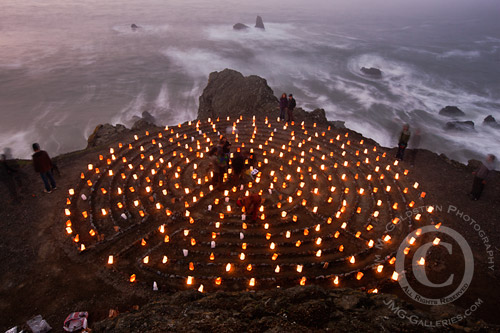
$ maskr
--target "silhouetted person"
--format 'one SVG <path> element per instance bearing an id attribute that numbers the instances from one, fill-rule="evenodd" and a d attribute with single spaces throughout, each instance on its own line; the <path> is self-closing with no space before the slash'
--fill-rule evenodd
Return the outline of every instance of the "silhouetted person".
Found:
<path id="1" fill-rule="evenodd" d="M 421 139 L 421 130 L 419 129 L 415 129 L 410 141 L 411 153 L 409 157 L 410 162 L 411 166 L 414 166 L 419 147 L 420 147 Z"/>
<path id="2" fill-rule="evenodd" d="M 289 94 L 288 105 L 287 109 L 288 119 L 287 121 L 290 122 L 294 121 L 293 112 L 293 111 L 296 106 L 296 102 L 292 94 Z"/>
<path id="3" fill-rule="evenodd" d="M 239 152 L 235 152 L 233 156 L 231 163 L 233 171 L 233 178 L 236 182 L 240 179 L 243 172 L 245 168 L 245 163 L 246 157 L 243 153 Z"/>
<path id="4" fill-rule="evenodd" d="M 488 154 L 486 159 L 484 163 L 481 163 L 480 167 L 473 173 L 474 177 L 472 189 L 470 193 L 472 200 L 478 200 L 481 195 L 487 180 L 490 176 L 493 170 L 494 170 L 495 156 L 491 154 Z"/>
<path id="5" fill-rule="evenodd" d="M 236 203 L 239 207 L 243 207 L 245 208 L 245 212 L 249 217 L 250 215 L 253 221 L 257 220 L 260 205 L 262 201 L 262 197 L 258 194 L 253 194 L 251 195 L 238 198 L 237 202 Z"/>
<path id="6" fill-rule="evenodd" d="M 0 181 L 4 184 L 8 191 L 10 195 L 12 201 L 17 201 L 18 197 L 18 193 L 16 185 L 14 178 L 14 174 L 18 171 L 11 167 L 8 162 L 5 154 L 2 154 L 0 165 Z"/>
<path id="7" fill-rule="evenodd" d="M 230 153 L 230 149 L 231 145 L 225 136 L 223 136 L 220 138 L 219 145 L 220 145 L 222 149 L 224 154 L 228 154 Z"/>
<path id="8" fill-rule="evenodd" d="M 212 180 L 213 185 L 218 187 L 223 184 L 224 175 L 227 171 L 228 165 L 228 155 L 224 153 L 223 144 L 219 144 L 217 147 L 213 147 L 209 152 L 210 161 L 213 168 L 213 172 L 214 174 Z"/>
<path id="9" fill-rule="evenodd" d="M 50 193 L 57 188 L 52 173 L 53 164 L 49 156 L 46 151 L 40 150 L 40 147 L 38 143 L 33 143 L 32 147 L 35 153 L 32 155 L 34 170 L 39 173 L 44 183 L 45 187 L 44 193 Z"/>
<path id="10" fill-rule="evenodd" d="M 398 151 L 396 155 L 396 158 L 403 160 L 404 156 L 404 152 L 407 146 L 411 135 L 410 128 L 408 124 L 405 124 L 399 138 L 398 145 Z"/>
<path id="11" fill-rule="evenodd" d="M 281 98 L 280 99 L 279 103 L 280 115 L 280 121 L 284 121 L 285 119 L 285 113 L 287 112 L 288 106 L 288 101 L 286 93 L 283 93 Z"/>

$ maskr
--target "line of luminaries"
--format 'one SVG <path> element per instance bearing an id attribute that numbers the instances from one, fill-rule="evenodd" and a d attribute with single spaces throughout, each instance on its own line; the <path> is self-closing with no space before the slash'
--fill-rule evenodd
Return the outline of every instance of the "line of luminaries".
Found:
<path id="1" fill-rule="evenodd" d="M 119 266 L 120 258 L 132 258 L 137 264 L 120 267 L 132 282 L 136 281 L 139 268 L 144 280 L 164 277 L 170 284 L 174 281 L 203 290 L 220 287 L 226 281 L 233 281 L 241 288 L 282 286 L 327 280 L 338 286 L 343 281 L 360 281 L 368 275 L 377 279 L 389 277 L 396 281 L 398 276 L 393 267 L 395 261 L 394 252 L 415 222 L 419 226 L 432 223 L 431 208 L 413 216 L 411 221 L 401 221 L 401 211 L 421 205 L 426 193 L 418 191 L 418 183 L 410 184 L 405 180 L 408 170 L 401 169 L 398 163 L 360 139 L 351 139 L 346 131 L 302 123 L 290 125 L 267 120 L 245 120 L 241 117 L 233 120 L 229 118 L 199 121 L 166 128 L 160 132 L 134 136 L 131 142 L 110 148 L 107 156 L 102 155 L 82 173 L 78 185 L 70 190 L 66 210 L 66 231 L 81 252 L 97 247 L 106 247 L 110 254 L 103 261 L 110 266 Z M 207 153 L 219 140 L 222 131 L 233 144 L 232 150 L 254 154 L 253 163 L 247 159 L 245 163 L 258 170 L 257 174 L 243 183 L 232 182 L 232 168 L 224 176 L 224 189 L 215 189 L 212 183 L 213 171 L 209 165 Z M 235 205 L 236 198 L 258 192 L 265 200 L 260 207 L 257 222 L 251 222 L 243 210 Z M 407 254 L 416 240 L 408 240 Z"/>

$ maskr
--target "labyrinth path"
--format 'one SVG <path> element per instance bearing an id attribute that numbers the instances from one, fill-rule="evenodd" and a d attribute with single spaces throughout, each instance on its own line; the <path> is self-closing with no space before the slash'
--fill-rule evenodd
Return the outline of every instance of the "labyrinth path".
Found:
<path id="1" fill-rule="evenodd" d="M 407 181 L 408 172 L 373 143 L 369 144 L 354 132 L 308 123 L 286 125 L 275 120 L 246 118 L 228 119 L 206 120 L 168 127 L 158 132 L 144 132 L 109 148 L 109 154 L 96 156 L 70 190 L 64 212 L 66 232 L 82 255 L 88 255 L 94 263 L 106 267 L 125 281 L 152 286 L 154 281 L 159 288 L 196 289 L 201 291 L 258 289 L 313 284 L 335 287 L 364 287 L 370 292 L 376 292 L 380 283 L 398 279 L 394 272 L 395 252 L 403 240 L 409 242 L 406 251 L 410 251 L 415 239 L 407 240 L 406 235 L 416 228 L 432 223 L 432 207 L 407 219 L 400 218 L 407 209 L 423 206 L 424 192 L 414 183 Z M 259 170 L 253 178 L 249 173 L 239 182 L 233 181 L 231 167 L 225 176 L 222 188 L 212 187 L 212 170 L 206 153 L 219 142 L 220 135 L 225 135 L 231 144 L 231 153 L 241 150 L 254 155 L 252 161 L 246 161 L 251 170 Z M 252 222 L 236 204 L 237 197 L 260 192 L 264 200 L 256 222 Z"/>

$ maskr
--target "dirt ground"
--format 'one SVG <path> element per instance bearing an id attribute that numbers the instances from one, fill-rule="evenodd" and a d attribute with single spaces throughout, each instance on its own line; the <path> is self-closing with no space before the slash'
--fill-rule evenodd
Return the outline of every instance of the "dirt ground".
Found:
<path id="1" fill-rule="evenodd" d="M 103 278 L 106 274 L 91 264 L 86 265 L 65 235 L 61 212 L 64 207 L 68 190 L 79 176 L 79 172 L 85 168 L 88 160 L 100 153 L 100 148 L 62 155 L 57 160 L 61 175 L 56 177 L 58 189 L 50 194 L 42 193 L 43 183 L 27 162 L 22 168 L 24 184 L 19 200 L 11 201 L 2 182 L 0 192 L 0 314 L 0 331 L 24 323 L 35 315 L 41 314 L 56 331 L 62 331 L 62 325 L 66 316 L 73 311 L 90 311 L 90 324 L 106 318 L 110 308 L 117 309 L 121 312 L 131 310 L 134 305 L 142 306 L 155 297 L 150 291 L 133 290 L 126 285 L 114 283 L 112 278 Z M 443 212 L 436 212 L 438 220 L 465 236 L 474 253 L 475 271 L 471 285 L 464 296 L 457 301 L 456 305 L 467 309 L 476 299 L 481 298 L 484 302 L 473 315 L 487 322 L 500 324 L 498 314 L 499 284 L 500 272 L 497 263 L 488 258 L 484 240 L 469 222 L 474 219 L 488 238 L 494 258 L 498 259 L 500 238 L 498 210 L 500 206 L 500 179 L 497 172 L 487 185 L 480 201 L 471 201 L 468 196 L 473 178 L 470 167 L 452 163 L 433 153 L 424 150 L 418 152 L 415 166 L 410 167 L 410 177 L 421 184 L 428 194 L 426 200 L 429 205 L 440 205 Z M 399 287 L 394 285 L 383 290 L 400 296 L 404 300 L 408 300 Z M 429 307 L 414 305 L 428 311 Z"/>

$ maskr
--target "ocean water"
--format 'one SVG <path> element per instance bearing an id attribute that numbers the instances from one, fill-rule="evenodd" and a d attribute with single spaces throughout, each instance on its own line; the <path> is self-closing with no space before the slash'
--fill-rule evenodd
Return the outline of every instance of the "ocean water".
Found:
<path id="1" fill-rule="evenodd" d="M 384 146 L 395 146 L 402 123 L 408 123 L 422 132 L 421 147 L 464 161 L 493 153 L 500 157 L 500 130 L 482 126 L 483 119 L 490 114 L 500 120 L 500 0 L 459 1 L 427 1 L 364 0 L 268 1 L 138 0 L 82 0 L 78 2 L 58 0 L 1 0 L 0 11 L 0 149 L 10 148 L 14 157 L 29 158 L 31 143 L 38 142 L 52 155 L 84 148 L 88 136 L 99 123 L 132 124 L 133 118 L 146 110 L 155 116 L 160 124 L 176 124 L 196 117 L 198 101 L 210 72 L 231 68 L 248 75 L 255 74 L 265 78 L 278 97 L 282 92 L 293 93 L 299 106 L 311 110 L 318 107 L 324 108 L 330 120 L 345 120 L 346 126 L 374 139 Z M 473 120 L 477 131 L 464 133 L 445 132 L 443 128 L 448 119 L 437 114 L 445 105 L 456 105 L 467 114 L 461 120 Z M 370 78 L 359 72 L 362 66 L 380 68 L 384 75 L 379 79 Z M 248 32 L 233 31 L 232 25 L 240 21 L 252 27 Z M 263 17 L 266 30 L 262 32 L 254 28 L 256 14 Z M 139 25 L 140 29 L 132 32 L 131 23 Z"/>

